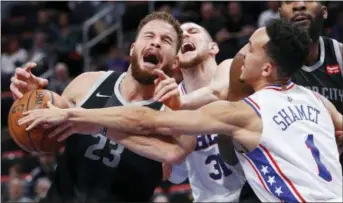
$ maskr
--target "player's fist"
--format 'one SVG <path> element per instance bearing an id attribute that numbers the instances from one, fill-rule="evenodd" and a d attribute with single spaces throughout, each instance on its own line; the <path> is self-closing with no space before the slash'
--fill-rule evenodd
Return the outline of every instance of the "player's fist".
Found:
<path id="1" fill-rule="evenodd" d="M 42 88 L 48 84 L 48 80 L 41 78 L 36 76 L 31 73 L 31 69 L 37 66 L 35 63 L 29 63 L 25 64 L 24 68 L 16 68 L 15 73 L 13 77 L 11 77 L 11 82 L 10 89 L 13 95 L 13 98 L 16 99 L 21 98 L 23 95 L 25 93 L 32 90 Z"/>
<path id="2" fill-rule="evenodd" d="M 161 102 L 163 102 L 165 105 L 174 110 L 180 109 L 181 105 L 181 102 L 180 93 L 178 89 L 178 86 L 174 78 L 171 78 L 164 73 L 163 71 L 159 70 L 154 70 L 154 74 L 158 76 L 158 78 L 154 81 L 155 85 L 154 100 Z"/>

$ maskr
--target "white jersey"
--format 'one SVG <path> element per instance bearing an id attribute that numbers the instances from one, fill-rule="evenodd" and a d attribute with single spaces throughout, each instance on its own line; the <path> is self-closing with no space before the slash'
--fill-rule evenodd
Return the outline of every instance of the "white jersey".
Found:
<path id="1" fill-rule="evenodd" d="M 238 202 L 240 192 L 246 180 L 244 178 L 242 169 L 238 161 L 235 166 L 231 166 L 225 163 L 223 159 L 220 156 L 217 141 L 217 135 L 199 135 L 197 138 L 197 143 L 194 151 L 187 157 L 182 165 L 174 166 L 170 180 L 175 183 L 181 182 L 188 177 L 192 190 L 193 197 L 195 202 Z M 183 94 L 186 94 L 181 83 L 180 87 Z"/>
<path id="2" fill-rule="evenodd" d="M 329 201 L 338 202 L 342 202 L 342 170 L 339 161 L 339 155 L 335 138 L 335 132 L 333 123 L 330 115 L 324 104 L 317 93 L 289 82 L 285 91 L 281 91 L 281 87 L 275 86 L 270 86 L 243 100 L 250 105 L 261 118 L 263 122 L 263 132 L 261 136 L 260 143 L 253 151 L 245 153 L 235 151 L 244 170 L 247 180 L 256 194 L 262 202 L 275 202 L 279 201 L 284 202 L 325 202 Z"/>

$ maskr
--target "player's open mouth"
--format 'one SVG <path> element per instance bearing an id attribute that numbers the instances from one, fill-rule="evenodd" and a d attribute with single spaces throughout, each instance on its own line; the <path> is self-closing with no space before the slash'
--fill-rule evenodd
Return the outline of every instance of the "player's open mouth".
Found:
<path id="1" fill-rule="evenodd" d="M 311 21 L 311 18 L 310 17 L 306 15 L 301 14 L 296 16 L 292 19 L 292 23 L 293 22 L 297 24 L 301 24 L 306 23 Z"/>
<path id="2" fill-rule="evenodd" d="M 184 53 L 194 51 L 196 49 L 194 45 L 195 44 L 193 44 L 189 42 L 185 43 L 181 46 L 181 53 L 184 54 Z"/>
<path id="3" fill-rule="evenodd" d="M 156 54 L 149 52 L 147 52 L 143 57 L 143 59 L 144 63 L 145 63 L 151 66 L 155 66 L 159 64 L 160 61 Z"/>

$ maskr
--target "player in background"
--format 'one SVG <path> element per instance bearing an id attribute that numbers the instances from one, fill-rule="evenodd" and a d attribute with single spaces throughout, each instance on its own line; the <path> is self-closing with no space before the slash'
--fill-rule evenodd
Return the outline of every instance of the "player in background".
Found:
<path id="1" fill-rule="evenodd" d="M 249 41 L 248 52 L 245 57 L 240 79 L 254 88 L 254 94 L 238 102 L 218 101 L 205 106 L 195 111 L 187 110 L 163 112 L 144 107 L 131 106 L 90 109 L 73 108 L 69 109 L 59 109 L 50 105 L 50 109 L 39 109 L 26 112 L 26 116 L 19 121 L 20 125 L 29 124 L 28 130 L 42 123 L 57 124 L 65 122 L 75 125 L 89 125 L 110 130 L 120 130 L 148 135 L 154 133 L 169 135 L 182 133 L 196 135 L 200 133 L 217 133 L 221 136 L 230 136 L 236 141 L 235 149 L 245 173 L 247 179 L 260 200 L 273 202 L 277 201 L 296 202 L 326 201 L 341 202 L 343 190 L 342 185 L 342 171 L 339 161 L 339 155 L 334 134 L 335 130 L 342 130 L 343 119 L 333 104 L 324 97 L 306 88 L 293 84 L 290 79 L 292 75 L 304 65 L 308 54 L 311 40 L 307 33 L 295 26 L 281 20 L 275 20 L 265 28 L 261 28 L 254 32 Z M 68 133 L 57 131 L 54 135 L 65 137 Z"/>
<path id="2" fill-rule="evenodd" d="M 87 131 L 88 136 L 80 136 L 79 131 L 72 131 L 76 134 L 66 141 L 65 150 L 59 160 L 54 179 L 45 201 L 50 202 L 109 202 L 148 201 L 153 194 L 155 187 L 159 185 L 162 178 L 162 162 L 173 164 L 183 161 L 186 155 L 192 151 L 195 144 L 195 137 L 181 136 L 167 138 L 153 135 L 149 137 L 135 136 L 124 136 L 124 132 L 107 131 L 107 138 L 102 131 L 94 129 L 90 126 L 82 126 L 78 130 Z M 156 76 L 151 72 L 156 69 L 163 70 L 167 75 L 171 73 L 172 67 L 177 64 L 176 56 L 182 43 L 182 31 L 179 24 L 170 14 L 159 12 L 146 16 L 140 23 L 136 38 L 130 49 L 131 63 L 127 73 L 110 72 L 85 72 L 73 80 L 63 92 L 62 97 L 68 101 L 71 107 L 94 108 L 101 108 L 107 106 L 124 106 L 128 105 L 145 106 L 157 110 L 164 110 L 163 104 L 152 100 L 155 88 L 154 81 Z M 12 79 L 11 90 L 16 98 L 21 97 L 27 91 L 46 86 L 48 81 L 33 75 L 29 70 L 36 65 L 31 63 L 27 65 L 24 69 L 18 68 Z M 71 130 L 70 126 L 60 126 L 59 130 Z M 116 142 L 110 139 L 117 136 L 124 137 Z"/>
<path id="3" fill-rule="evenodd" d="M 305 30 L 309 33 L 312 40 L 308 57 L 303 67 L 293 75 L 292 79 L 295 83 L 309 88 L 320 93 L 331 101 L 342 114 L 343 112 L 343 91 L 341 87 L 343 86 L 343 64 L 342 60 L 343 52 L 343 48 L 342 44 L 331 38 L 321 36 L 325 20 L 328 14 L 326 6 L 323 5 L 322 1 L 284 1 L 280 3 L 279 13 L 281 18 L 291 23 L 296 25 Z M 245 97 L 253 93 L 253 89 L 247 84 L 240 82 L 239 77 L 241 70 L 241 63 L 247 49 L 247 44 L 238 53 L 233 61 L 231 67 L 224 67 L 217 70 L 216 76 L 214 82 L 209 86 L 193 92 L 181 98 L 180 108 L 198 108 L 203 105 L 217 100 L 229 98 L 230 101 L 236 101 Z M 229 81 L 226 77 L 220 77 L 223 75 L 230 75 Z"/>
<path id="4" fill-rule="evenodd" d="M 202 134 L 197 136 L 197 140 L 195 150 L 189 154 L 182 165 L 173 165 L 170 181 L 174 183 L 179 183 L 184 181 L 188 178 L 191 186 L 194 202 L 238 202 L 241 190 L 245 181 L 242 170 L 237 161 L 235 166 L 231 166 L 225 163 L 220 157 L 217 142 L 217 134 Z M 178 55 L 179 59 L 179 67 L 183 76 L 183 80 L 177 88 L 173 78 L 169 78 L 162 73 L 156 88 L 157 93 L 154 99 L 159 101 L 168 102 L 164 99 L 175 93 L 179 95 L 178 90 L 182 94 L 186 94 L 208 85 L 211 83 L 215 72 L 218 66 L 215 60 L 215 57 L 219 50 L 217 45 L 212 39 L 208 32 L 202 27 L 194 23 L 189 22 L 181 25 L 183 32 L 183 43 Z"/>

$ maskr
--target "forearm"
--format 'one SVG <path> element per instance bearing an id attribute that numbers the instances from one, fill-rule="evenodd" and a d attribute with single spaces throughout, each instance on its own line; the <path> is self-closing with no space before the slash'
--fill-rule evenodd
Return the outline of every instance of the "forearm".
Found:
<path id="1" fill-rule="evenodd" d="M 218 96 L 213 89 L 208 87 L 205 87 L 186 95 L 183 95 L 181 98 L 181 109 L 197 109 L 209 103 L 219 100 Z"/>
<path id="2" fill-rule="evenodd" d="M 111 129 L 122 132 L 134 134 L 146 135 L 154 133 L 153 128 L 153 122 L 155 115 L 154 110 L 144 107 L 137 107 L 132 106 L 128 107 L 114 107 L 94 109 L 68 109 L 68 120 L 73 122 L 77 122 L 86 123 L 92 125 L 98 125 L 106 128 Z"/>
<path id="3" fill-rule="evenodd" d="M 200 110 L 195 111 L 187 110 L 164 112 L 156 111 L 146 107 L 128 106 L 123 107 L 113 107 L 97 109 L 68 109 L 68 120 L 74 122 L 79 122 L 102 126 L 106 128 L 115 130 L 131 134 L 148 135 L 152 134 L 175 135 L 185 134 L 188 135 L 196 135 L 200 133 L 221 133 L 225 134 L 232 130 L 232 126 L 227 124 L 224 122 L 219 120 L 215 117 Z M 220 114 L 222 110 L 218 108 Z"/>
<path id="4" fill-rule="evenodd" d="M 112 140 L 113 140 L 117 143 L 122 145 L 126 148 L 135 153 L 153 160 L 157 161 L 171 164 L 175 164 L 179 163 L 183 160 L 185 155 L 185 151 L 181 147 L 175 143 L 172 137 L 166 136 L 150 136 L 128 135 L 124 134 L 112 129 L 108 129 L 107 133 L 107 137 Z"/>

